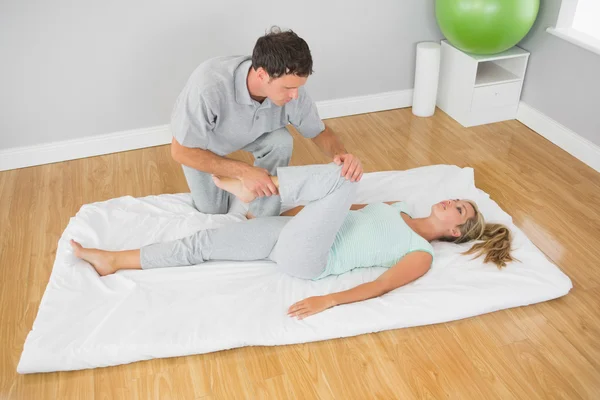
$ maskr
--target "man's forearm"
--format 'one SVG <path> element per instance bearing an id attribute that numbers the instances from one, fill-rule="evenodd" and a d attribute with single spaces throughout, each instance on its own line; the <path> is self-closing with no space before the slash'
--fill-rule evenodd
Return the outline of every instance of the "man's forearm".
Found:
<path id="1" fill-rule="evenodd" d="M 191 168 L 208 173 L 221 176 L 236 178 L 240 178 L 247 169 L 253 167 L 243 162 L 232 160 L 217 155 L 208 150 L 188 148 L 184 151 L 178 153 L 173 151 L 173 158 L 178 162 Z"/>
<path id="2" fill-rule="evenodd" d="M 326 127 L 324 131 L 314 138 L 312 140 L 324 153 L 332 158 L 337 155 L 346 154 L 347 152 L 343 144 L 334 132 L 330 128 Z"/>

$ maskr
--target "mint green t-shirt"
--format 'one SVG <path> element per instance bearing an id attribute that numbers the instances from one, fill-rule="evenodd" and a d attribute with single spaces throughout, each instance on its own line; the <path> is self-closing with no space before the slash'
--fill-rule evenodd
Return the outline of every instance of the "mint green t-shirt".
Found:
<path id="1" fill-rule="evenodd" d="M 328 262 L 324 271 L 316 280 L 332 275 L 339 275 L 356 268 L 379 266 L 389 268 L 394 265 L 407 254 L 416 251 L 423 251 L 433 255 L 433 248 L 429 242 L 417 234 L 409 227 L 401 216 L 401 212 L 406 213 L 406 203 L 398 202 L 391 205 L 383 203 L 370 204 L 362 209 L 349 212 L 335 239 L 328 258 Z"/>

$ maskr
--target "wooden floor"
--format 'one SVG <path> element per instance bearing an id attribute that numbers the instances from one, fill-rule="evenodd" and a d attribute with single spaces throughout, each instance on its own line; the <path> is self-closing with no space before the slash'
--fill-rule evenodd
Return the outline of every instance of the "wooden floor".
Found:
<path id="1" fill-rule="evenodd" d="M 361 157 L 366 171 L 399 170 L 440 163 L 474 167 L 477 186 L 490 194 L 535 244 L 573 280 L 574 290 L 561 299 L 444 324 L 391 331 L 336 340 L 279 347 L 244 348 L 203 355 L 145 361 L 122 366 L 90 370 L 20 376 L 15 371 L 25 338 L 32 325 L 52 268 L 59 236 L 81 205 L 126 195 L 139 196 L 188 191 L 180 166 L 171 160 L 168 146 L 147 149 L 4 172 L 0 172 L 0 344 L 0 399 L 338 399 L 387 399 L 440 398 L 475 399 L 600 398 L 600 175 L 515 120 L 466 130 L 439 110 L 433 118 L 414 118 L 409 108 L 330 120 L 326 122 L 342 137 L 348 149 Z M 328 162 L 309 141 L 297 137 L 292 164 Z M 250 161 L 249 155 L 236 153 L 235 158 Z"/>

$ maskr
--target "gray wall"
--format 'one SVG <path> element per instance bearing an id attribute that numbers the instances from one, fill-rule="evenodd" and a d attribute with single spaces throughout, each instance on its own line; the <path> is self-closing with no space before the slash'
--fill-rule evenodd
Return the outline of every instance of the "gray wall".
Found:
<path id="1" fill-rule="evenodd" d="M 306 0 L 301 2 L 228 0 L 210 1 L 175 0 L 81 1 L 6 0 L 0 3 L 0 149 L 38 144 L 166 124 L 174 101 L 189 75 L 199 63 L 214 56 L 236 54 L 250 54 L 256 40 L 272 24 L 294 30 L 308 42 L 313 54 L 316 72 L 306 86 L 316 101 L 413 88 L 415 45 L 419 41 L 440 39 L 441 35 L 434 19 L 434 0 L 380 0 L 371 2 L 363 0 Z"/>
<path id="2" fill-rule="evenodd" d="M 600 146 L 600 56 L 546 32 L 546 28 L 556 25 L 561 0 L 541 0 L 539 16 L 533 28 L 519 46 L 531 52 L 522 95 L 523 101 L 576 133 Z"/>

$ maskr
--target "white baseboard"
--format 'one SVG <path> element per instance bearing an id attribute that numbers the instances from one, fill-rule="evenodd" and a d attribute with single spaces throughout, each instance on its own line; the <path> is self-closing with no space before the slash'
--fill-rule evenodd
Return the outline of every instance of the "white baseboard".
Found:
<path id="1" fill-rule="evenodd" d="M 516 119 L 534 131 L 597 171 L 600 172 L 600 146 L 599 146 L 584 138 L 569 129 L 532 107 L 521 101 L 519 107 Z"/>
<path id="2" fill-rule="evenodd" d="M 75 139 L 25 147 L 18 147 L 0 150 L 0 171 L 64 161 L 167 144 L 171 142 L 171 134 L 168 125 L 157 126 Z M 381 93 L 372 95 L 352 97 L 333 100 L 321 101 L 316 103 L 321 117 L 323 119 L 409 107 L 412 103 L 412 89 Z"/>
<path id="3" fill-rule="evenodd" d="M 393 91 L 370 95 L 360 96 L 316 102 L 319 113 L 322 119 L 326 119 L 359 114 L 382 111 L 393 109 L 410 107 L 412 104 L 413 92 L 412 88 L 407 90 Z"/>
<path id="4" fill-rule="evenodd" d="M 166 144 L 171 142 L 171 136 L 168 125 L 124 131 L 108 134 L 92 136 L 76 139 L 31 146 L 10 148 L 5 150 L 0 150 L 0 171 L 58 162 L 119 152 Z"/>

